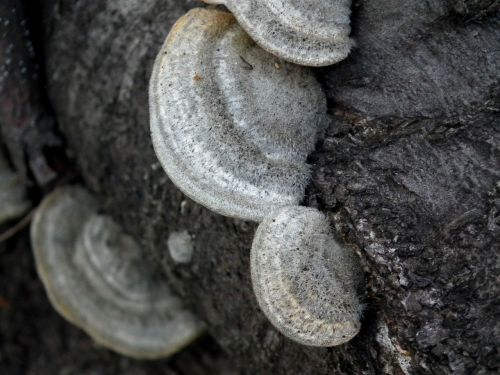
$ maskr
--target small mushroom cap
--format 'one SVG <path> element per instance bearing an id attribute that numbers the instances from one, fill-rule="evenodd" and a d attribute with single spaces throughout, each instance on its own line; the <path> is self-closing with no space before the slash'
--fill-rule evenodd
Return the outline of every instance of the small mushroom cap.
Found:
<path id="1" fill-rule="evenodd" d="M 286 60 L 300 65 L 313 66 L 322 66 L 334 64 L 346 58 L 354 42 L 349 38 L 350 30 L 350 10 L 351 0 L 240 0 L 203 0 L 208 4 L 223 4 L 234 14 L 240 24 L 251 37 L 264 49 Z"/>
<path id="2" fill-rule="evenodd" d="M 150 119 L 153 144 L 158 158 L 171 180 L 189 197 L 216 212 L 227 216 L 258 221 L 272 208 L 298 204 L 302 199 L 311 172 L 306 160 L 327 123 L 325 95 L 309 69 L 287 63 L 274 57 L 257 46 L 238 25 L 231 14 L 214 9 L 192 9 L 175 24 L 156 59 L 150 83 Z"/>
<path id="3" fill-rule="evenodd" d="M 327 218 L 316 209 L 296 206 L 282 208 L 267 217 L 258 227 L 251 250 L 251 271 L 253 287 L 260 307 L 274 326 L 286 336 L 295 341 L 305 345 L 318 346 L 334 346 L 347 342 L 360 331 L 360 307 L 357 291 L 362 284 L 363 276 L 357 257 L 353 252 L 339 244 L 334 238 Z"/>
<path id="4" fill-rule="evenodd" d="M 45 287 L 50 300 L 55 309 L 68 320 L 85 331 L 99 343 L 122 354 L 138 358 L 152 359 L 168 356 L 178 351 L 198 337 L 202 330 L 202 324 L 190 313 L 184 309 L 180 300 L 172 294 L 165 280 L 157 275 L 134 240 L 122 232 L 116 223 L 108 217 L 96 214 L 98 206 L 96 201 L 88 192 L 78 187 L 64 187 L 45 198 L 37 212 L 31 227 L 31 237 L 38 273 Z"/>
<path id="5" fill-rule="evenodd" d="M 169 236 L 167 243 L 170 255 L 175 262 L 181 264 L 185 264 L 190 262 L 192 258 L 194 247 L 193 242 L 191 236 L 188 231 L 184 230 L 185 231 L 180 231 L 172 232 Z"/>
<path id="6" fill-rule="evenodd" d="M 1 150 L 0 151 L 0 225 L 6 222 L 17 218 L 25 213 L 31 207 L 31 202 L 26 197 L 26 190 L 21 178 L 11 170 Z"/>

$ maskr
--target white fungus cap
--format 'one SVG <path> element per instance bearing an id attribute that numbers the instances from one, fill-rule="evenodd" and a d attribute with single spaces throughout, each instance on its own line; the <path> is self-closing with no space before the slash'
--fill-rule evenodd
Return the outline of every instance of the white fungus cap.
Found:
<path id="1" fill-rule="evenodd" d="M 327 124 L 326 98 L 320 86 L 309 69 L 287 63 L 274 57 L 257 46 L 238 25 L 231 14 L 213 9 L 198 9 L 190 11 L 175 24 L 156 59 L 149 87 L 150 121 L 153 145 L 160 163 L 172 181 L 188 196 L 197 202 L 222 215 L 244 219 L 260 221 L 269 210 L 282 206 L 300 204 L 310 176 L 310 169 L 305 160 Z"/>
<path id="2" fill-rule="evenodd" d="M 166 281 L 157 274 L 133 238 L 123 232 L 111 218 L 97 214 L 97 202 L 88 192 L 78 187 L 66 187 L 57 190 L 45 198 L 37 212 L 31 227 L 31 238 L 38 272 L 53 306 L 65 318 L 85 331 L 99 343 L 122 354 L 138 358 L 152 359 L 168 356 L 180 350 L 202 333 L 202 324 L 182 306 L 180 299 L 173 295 Z"/>
<path id="3" fill-rule="evenodd" d="M 304 345 L 317 346 L 333 346 L 342 344 L 350 340 L 360 331 L 360 305 L 358 297 L 358 290 L 362 283 L 363 275 L 358 259 L 354 252 L 338 243 L 333 236 L 328 219 L 320 212 L 313 208 L 296 206 L 282 208 L 271 214 L 259 225 L 252 245 L 251 256 L 251 271 L 253 288 L 261 308 L 272 324 L 287 337 Z"/>
<path id="4" fill-rule="evenodd" d="M 334 64 L 346 58 L 353 45 L 353 41 L 349 38 L 350 28 L 351 0 L 210 0 L 203 0 L 208 4 L 223 4 L 234 14 L 240 24 L 251 37 L 263 48 L 281 58 L 300 65 L 311 66 L 324 66 Z"/>

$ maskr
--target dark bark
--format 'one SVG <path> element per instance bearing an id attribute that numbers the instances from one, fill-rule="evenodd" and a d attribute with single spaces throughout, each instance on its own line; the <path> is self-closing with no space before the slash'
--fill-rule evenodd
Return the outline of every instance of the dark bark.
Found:
<path id="1" fill-rule="evenodd" d="M 335 224 L 349 239 L 361 248 L 370 276 L 370 290 L 399 345 L 410 351 L 415 364 L 422 372 L 449 373 L 486 373 L 498 370 L 498 354 L 495 343 L 500 333 L 498 322 L 498 258 L 500 230 L 498 217 L 500 164 L 499 103 L 499 63 L 500 30 L 498 18 L 485 18 L 480 24 L 459 18 L 453 13 L 465 2 L 456 2 L 452 10 L 439 1 L 417 2 L 365 1 L 357 14 L 357 50 L 350 60 L 322 72 L 328 95 L 337 106 L 336 120 L 315 160 L 315 176 L 310 201 L 335 214 Z M 498 9 L 500 3 L 478 1 L 461 8 L 470 19 L 474 8 L 480 16 Z"/>
<path id="2" fill-rule="evenodd" d="M 166 177 L 155 157 L 149 136 L 147 86 L 154 57 L 174 21 L 197 2 L 192 1 L 146 0 L 78 2 L 66 0 L 47 1 L 45 22 L 48 89 L 70 154 L 74 158 L 88 187 L 102 199 L 103 207 L 139 239 L 150 255 L 161 263 L 176 290 L 196 313 L 209 324 L 209 332 L 247 374 L 373 374 L 377 373 L 460 374 L 485 374 L 498 372 L 498 286 L 500 225 L 498 215 L 500 200 L 499 65 L 500 33 L 497 1 L 437 0 L 365 0 L 354 3 L 353 32 L 358 46 L 348 59 L 335 66 L 318 70 L 318 78 L 325 87 L 333 120 L 325 138 L 310 159 L 315 173 L 304 202 L 329 214 L 338 233 L 360 253 L 367 279 L 362 332 L 348 344 L 328 349 L 302 347 L 282 337 L 267 321 L 258 308 L 251 289 L 249 274 L 249 250 L 256 225 L 215 215 L 182 195 Z M 195 237 L 196 251 L 191 264 L 176 267 L 165 249 L 169 231 L 187 228 Z"/>
<path id="3" fill-rule="evenodd" d="M 454 8 L 451 8 L 457 13 L 469 20 L 476 20 L 480 19 L 489 15 L 493 15 L 498 12 L 499 7 L 500 3 L 499 0 L 449 0 L 450 5 Z"/>
<path id="4" fill-rule="evenodd" d="M 2 0 L 0 7 L 0 133 L 7 148 L 13 163 L 17 170 L 27 181 L 31 180 L 43 189 L 47 187 L 66 172 L 67 164 L 63 149 L 62 138 L 58 132 L 52 110 L 50 106 L 45 88 L 43 56 L 41 52 L 43 45 L 41 20 L 38 16 L 41 6 L 26 2 L 27 6 L 20 0 Z"/>

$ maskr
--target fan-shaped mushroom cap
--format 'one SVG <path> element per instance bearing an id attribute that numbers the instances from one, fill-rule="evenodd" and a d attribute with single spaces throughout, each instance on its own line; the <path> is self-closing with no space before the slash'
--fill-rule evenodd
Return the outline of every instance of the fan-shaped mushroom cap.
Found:
<path id="1" fill-rule="evenodd" d="M 45 199 L 36 214 L 31 229 L 31 236 L 38 272 L 43 282 L 50 300 L 57 311 L 72 323 L 80 327 L 101 344 L 123 354 L 139 358 L 156 358 L 168 356 L 179 350 L 199 336 L 202 326 L 193 315 L 183 308 L 180 300 L 172 294 L 165 280 L 155 275 L 152 265 L 148 263 L 135 241 L 121 230 L 113 220 L 108 217 L 97 214 L 97 203 L 91 195 L 79 187 L 66 187 L 55 191 Z"/>
<path id="2" fill-rule="evenodd" d="M 211 9 L 192 9 L 176 23 L 157 57 L 150 82 L 150 109 L 152 140 L 158 158 L 169 177 L 184 193 L 199 203 L 223 215 L 256 221 L 260 221 L 270 208 L 298 204 L 303 197 L 310 173 L 306 158 L 327 123 L 325 96 L 310 70 L 279 60 L 258 47 L 238 25 L 229 13 Z"/>
<path id="3" fill-rule="evenodd" d="M 31 205 L 30 201 L 26 199 L 26 195 L 25 187 L 20 177 L 11 170 L 1 150 L 0 151 L 0 225 L 10 220 L 17 218 L 27 211 Z"/>
<path id="4" fill-rule="evenodd" d="M 208 4 L 223 4 L 234 14 L 240 24 L 251 37 L 263 48 L 281 58 L 300 65 L 313 66 L 322 66 L 334 64 L 346 58 L 354 42 L 349 38 L 350 30 L 350 10 L 351 0 L 208 0 L 203 0 Z"/>
<path id="5" fill-rule="evenodd" d="M 251 272 L 253 286 L 259 305 L 272 324 L 286 336 L 302 344 L 314 346 L 334 346 L 347 342 L 357 334 L 360 328 L 360 307 L 357 292 L 363 278 L 362 271 L 355 254 L 338 243 L 334 238 L 327 218 L 316 209 L 296 206 L 280 209 L 266 218 L 258 227 L 251 250 Z"/>

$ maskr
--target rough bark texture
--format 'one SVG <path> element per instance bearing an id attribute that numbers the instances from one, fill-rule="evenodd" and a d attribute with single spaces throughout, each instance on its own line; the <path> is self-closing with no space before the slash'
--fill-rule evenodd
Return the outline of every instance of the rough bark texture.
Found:
<path id="1" fill-rule="evenodd" d="M 19 174 L 25 178 L 27 182 L 31 181 L 41 188 L 48 188 L 54 180 L 65 172 L 66 164 L 62 140 L 57 130 L 54 116 L 44 86 L 44 62 L 40 37 L 43 33 L 40 18 L 36 16 L 40 12 L 41 4 L 30 4 L 27 8 L 21 0 L 3 0 L 0 6 L 0 145 L 3 137 L 13 163 Z"/>
<path id="2" fill-rule="evenodd" d="M 315 173 L 304 202 L 329 214 L 339 234 L 360 254 L 367 275 L 366 310 L 361 333 L 348 344 L 328 349 L 303 347 L 288 340 L 275 331 L 259 310 L 251 288 L 249 274 L 249 251 L 255 224 L 225 218 L 212 213 L 183 196 L 167 178 L 156 159 L 149 138 L 147 87 L 154 57 L 174 21 L 189 8 L 199 4 L 194 1 L 152 0 L 46 1 L 45 23 L 48 90 L 71 157 L 75 158 L 86 185 L 101 198 L 104 208 L 137 237 L 150 255 L 162 264 L 174 287 L 196 313 L 209 324 L 209 333 L 233 358 L 245 374 L 405 374 L 489 374 L 498 372 L 499 303 L 498 299 L 500 179 L 499 85 L 500 59 L 499 1 L 477 0 L 365 0 L 354 3 L 353 32 L 358 48 L 341 64 L 317 71 L 330 101 L 332 124 L 324 140 L 310 159 Z M 178 266 L 169 258 L 166 245 L 169 232 L 186 229 L 195 237 L 195 252 L 191 264 Z"/>

